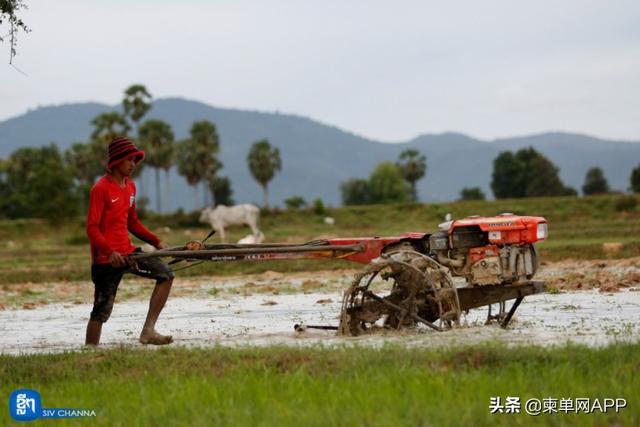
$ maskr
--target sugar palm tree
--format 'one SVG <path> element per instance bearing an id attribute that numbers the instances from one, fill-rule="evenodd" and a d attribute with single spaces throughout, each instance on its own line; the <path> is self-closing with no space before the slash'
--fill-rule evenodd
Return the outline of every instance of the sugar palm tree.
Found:
<path id="1" fill-rule="evenodd" d="M 419 153 L 419 151 L 412 149 L 407 149 L 400 154 L 397 165 L 401 172 L 404 179 L 410 184 L 412 199 L 415 203 L 418 199 L 417 195 L 416 182 L 425 176 L 427 168 L 426 161 L 426 156 Z"/>
<path id="2" fill-rule="evenodd" d="M 80 191 L 82 196 L 81 204 L 83 211 L 88 204 L 88 198 L 90 189 L 96 178 L 105 172 L 105 153 L 98 153 L 99 145 L 92 143 L 88 144 L 77 142 L 72 145 L 64 154 L 65 161 L 74 177 L 78 182 Z"/>
<path id="3" fill-rule="evenodd" d="M 139 129 L 141 120 L 152 107 L 151 103 L 152 97 L 143 84 L 133 84 L 124 91 L 124 96 L 122 100 L 122 104 L 125 118 L 132 122 L 135 127 L 137 136 L 139 139 Z M 137 167 L 134 173 L 134 177 L 139 177 L 140 191 L 143 196 L 145 195 L 145 177 L 142 173 L 144 163 Z"/>
<path id="4" fill-rule="evenodd" d="M 269 210 L 268 191 L 268 184 L 275 175 L 277 171 L 281 170 L 282 164 L 278 148 L 272 148 L 270 144 L 266 139 L 262 139 L 253 144 L 248 154 L 247 159 L 248 165 L 251 173 L 254 178 L 260 185 L 263 189 L 264 197 L 264 207 Z"/>
<path id="5" fill-rule="evenodd" d="M 174 166 L 176 157 L 176 146 L 175 142 L 173 143 L 162 146 L 158 154 L 159 160 L 158 164 L 160 169 L 164 170 L 165 174 L 165 200 L 168 201 L 171 193 L 170 188 L 170 169 Z"/>
<path id="6" fill-rule="evenodd" d="M 135 84 L 128 87 L 125 91 L 122 103 L 125 117 L 131 120 L 139 132 L 139 124 L 141 120 L 151 108 L 151 103 L 152 97 L 144 85 L 139 84 Z"/>
<path id="7" fill-rule="evenodd" d="M 127 136 L 131 129 L 124 116 L 116 111 L 101 113 L 92 120 L 91 123 L 94 127 L 91 137 L 92 141 L 98 142 L 103 145 L 106 151 L 108 143 L 114 138 L 120 136 Z"/>
<path id="8" fill-rule="evenodd" d="M 161 212 L 162 208 L 161 198 L 160 181 L 159 173 L 161 168 L 166 170 L 171 167 L 173 158 L 172 153 L 173 153 L 174 135 L 170 125 L 164 121 L 158 120 L 148 120 L 141 124 L 139 128 L 139 137 L 141 145 L 145 151 L 146 155 L 146 163 L 155 169 L 156 203 L 156 208 L 157 212 Z"/>
<path id="9" fill-rule="evenodd" d="M 196 196 L 196 206 L 198 205 L 197 200 L 197 187 L 199 183 L 206 181 L 213 175 L 215 175 L 222 167 L 222 163 L 218 160 L 217 155 L 219 151 L 219 138 L 214 124 L 208 121 L 204 120 L 202 121 L 194 122 L 190 130 L 190 137 L 180 142 L 177 151 L 177 156 L 178 172 L 187 179 L 188 184 L 194 187 Z M 205 187 L 205 204 L 207 204 L 206 200 L 208 191 Z"/>
<path id="10" fill-rule="evenodd" d="M 75 142 L 65 153 L 65 160 L 70 167 L 76 179 L 83 184 L 93 184 L 94 180 L 103 173 L 105 165 L 100 161 L 100 157 L 95 155 L 97 154 L 95 148 L 90 144 L 79 142 Z"/>
<path id="11" fill-rule="evenodd" d="M 108 146 L 112 139 L 119 136 L 127 136 L 131 128 L 123 115 L 115 111 L 112 112 L 102 113 L 95 117 L 91 122 L 94 127 L 92 134 L 91 133 L 90 153 L 97 163 L 101 165 L 101 173 L 107 165 L 108 155 Z"/>

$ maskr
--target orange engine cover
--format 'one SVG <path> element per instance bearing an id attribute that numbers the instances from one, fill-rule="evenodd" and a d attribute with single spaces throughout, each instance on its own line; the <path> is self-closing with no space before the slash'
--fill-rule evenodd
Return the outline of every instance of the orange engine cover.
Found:
<path id="1" fill-rule="evenodd" d="M 487 231 L 489 243 L 494 245 L 517 244 L 531 244 L 546 239 L 548 234 L 548 228 L 546 219 L 542 217 L 526 216 L 519 216 L 511 214 L 504 214 L 494 217 L 485 217 L 475 216 L 453 221 L 448 231 L 450 236 L 454 232 L 456 228 L 463 227 L 477 226 L 483 231 Z"/>

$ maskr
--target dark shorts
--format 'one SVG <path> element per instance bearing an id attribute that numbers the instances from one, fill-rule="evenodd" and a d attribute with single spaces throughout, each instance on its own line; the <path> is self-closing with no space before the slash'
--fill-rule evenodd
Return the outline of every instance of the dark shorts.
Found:
<path id="1" fill-rule="evenodd" d="M 139 276 L 156 280 L 156 283 L 161 283 L 173 278 L 174 276 L 171 268 L 158 257 L 151 257 L 137 261 L 137 270 L 130 267 L 115 268 L 108 264 L 93 264 L 91 272 L 92 276 L 92 280 L 95 286 L 94 295 L 94 303 L 90 318 L 104 323 L 108 320 L 112 311 L 118 287 L 122 278 L 125 273 L 131 273 Z M 141 252 L 137 248 L 135 252 Z"/>

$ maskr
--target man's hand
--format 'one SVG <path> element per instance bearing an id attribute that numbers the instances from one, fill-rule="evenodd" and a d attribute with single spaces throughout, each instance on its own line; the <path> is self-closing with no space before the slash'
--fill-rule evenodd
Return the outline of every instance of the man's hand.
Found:
<path id="1" fill-rule="evenodd" d="M 194 240 L 187 242 L 186 245 L 185 245 L 188 250 L 192 250 L 192 251 L 196 250 L 200 250 L 204 249 L 204 245 L 201 241 L 195 240 Z"/>
<path id="2" fill-rule="evenodd" d="M 109 261 L 112 267 L 118 268 L 122 267 L 126 265 L 126 262 L 123 256 L 119 253 L 119 252 L 113 251 L 109 257 Z"/>
<path id="3" fill-rule="evenodd" d="M 161 243 L 160 241 L 156 247 L 158 250 L 167 249 L 169 247 L 166 243 L 161 241 Z"/>

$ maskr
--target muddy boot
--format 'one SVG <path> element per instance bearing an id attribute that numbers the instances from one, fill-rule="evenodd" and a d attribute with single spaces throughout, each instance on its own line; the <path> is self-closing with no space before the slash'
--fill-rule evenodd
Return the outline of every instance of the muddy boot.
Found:
<path id="1" fill-rule="evenodd" d="M 162 335 L 158 333 L 154 330 L 148 332 L 143 330 L 139 338 L 139 342 L 143 344 L 160 345 L 165 345 L 169 344 L 173 342 L 172 336 L 168 335 Z"/>

